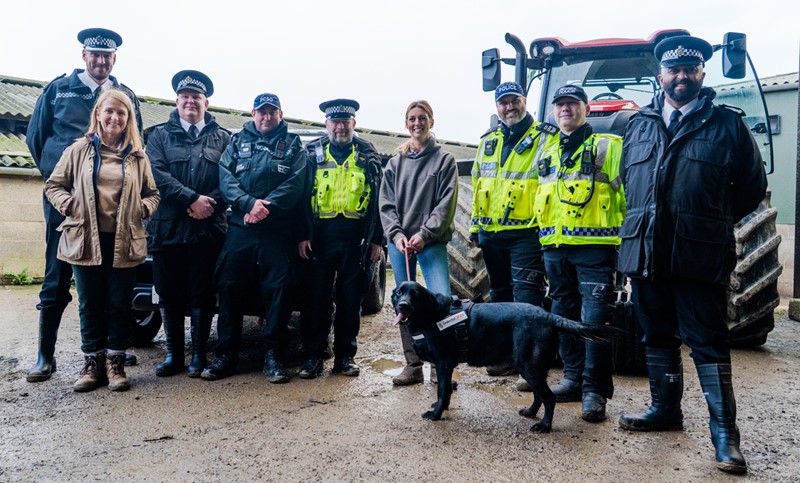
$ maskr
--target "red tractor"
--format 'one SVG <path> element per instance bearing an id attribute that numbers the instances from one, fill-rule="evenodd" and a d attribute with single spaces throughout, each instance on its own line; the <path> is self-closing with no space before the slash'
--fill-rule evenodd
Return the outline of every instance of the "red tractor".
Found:
<path id="1" fill-rule="evenodd" d="M 556 89 L 567 84 L 579 85 L 587 91 L 591 111 L 587 119 L 595 131 L 622 135 L 629 118 L 661 91 L 658 80 L 659 64 L 653 53 L 656 44 L 667 37 L 690 34 L 684 29 L 657 31 L 646 39 L 609 38 L 573 43 L 557 37 L 540 38 L 532 41 L 527 50 L 519 38 L 507 33 L 504 40 L 515 49 L 515 58 L 502 58 L 498 49 L 489 49 L 482 53 L 483 91 L 492 91 L 501 81 L 501 67 L 504 63 L 515 67 L 515 81 L 527 89 L 529 110 L 537 121 L 548 121 L 552 108 L 551 100 Z M 780 241 L 775 228 L 776 210 L 770 206 L 769 193 L 761 206 L 737 225 L 736 230 L 738 264 L 731 277 L 729 293 L 728 320 L 734 345 L 755 346 L 765 343 L 768 332 L 774 327 L 773 311 L 779 302 L 777 281 L 782 269 L 778 261 L 777 247 Z M 751 129 L 760 147 L 769 173 L 773 171 L 772 141 L 766 106 L 760 84 L 746 50 L 746 35 L 737 33 L 727 33 L 721 44 L 714 46 L 715 54 L 706 65 L 705 85 L 713 87 L 717 93 L 716 102 L 736 106 L 745 112 L 744 119 Z M 460 284 L 472 289 L 466 295 L 476 296 L 475 292 L 488 291 L 487 282 L 479 283 L 480 270 L 476 270 L 469 282 Z M 460 186 L 465 196 L 472 196 L 469 184 L 462 176 Z M 470 167 L 461 166 L 460 172 L 465 175 Z"/>

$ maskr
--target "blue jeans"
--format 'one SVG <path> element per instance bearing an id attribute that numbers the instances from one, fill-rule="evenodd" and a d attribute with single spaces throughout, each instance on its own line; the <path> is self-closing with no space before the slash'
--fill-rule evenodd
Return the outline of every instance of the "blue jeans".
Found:
<path id="1" fill-rule="evenodd" d="M 550 295 L 553 301 L 551 312 L 575 320 L 579 320 L 588 325 L 601 325 L 611 320 L 613 315 L 614 272 L 616 264 L 616 246 L 569 246 L 563 245 L 559 248 L 551 247 L 544 249 L 544 261 L 550 286 Z M 613 369 L 610 343 L 601 343 L 584 340 L 561 332 L 559 349 L 564 365 L 564 378 L 582 383 L 583 393 L 595 393 L 607 398 L 613 397 L 612 373 Z"/>
<path id="2" fill-rule="evenodd" d="M 123 351 L 128 348 L 130 327 L 132 321 L 131 306 L 136 273 L 136 268 L 113 268 L 114 250 L 114 233 L 100 233 L 100 242 L 102 261 L 101 266 L 88 266 L 72 265 L 78 294 L 81 336 L 82 340 L 81 350 L 85 353 L 92 353 L 107 349 L 115 351 Z"/>
<path id="3" fill-rule="evenodd" d="M 445 243 L 426 245 L 423 251 L 413 256 L 409 261 L 409 269 L 411 273 L 411 281 L 416 281 L 416 267 L 419 262 L 427 289 L 435 293 L 440 293 L 450 297 L 451 293 L 449 274 L 449 261 Z M 388 243 L 388 253 L 397 287 L 403 282 L 409 280 L 406 273 L 405 255 L 398 250 L 394 244 Z"/>
<path id="4" fill-rule="evenodd" d="M 418 262 L 422 271 L 426 286 L 431 292 L 443 294 L 450 298 L 451 292 L 449 277 L 449 261 L 446 248 L 446 243 L 438 243 L 425 246 L 422 252 L 418 253 L 409 260 L 409 269 L 411 276 L 411 281 L 416 281 L 416 266 Z M 397 287 L 403 282 L 409 280 L 406 271 L 406 256 L 398 250 L 391 241 L 388 245 L 388 253 Z M 423 363 L 413 349 L 413 340 L 406 326 L 400 327 L 402 345 L 407 364 L 417 366 Z"/>

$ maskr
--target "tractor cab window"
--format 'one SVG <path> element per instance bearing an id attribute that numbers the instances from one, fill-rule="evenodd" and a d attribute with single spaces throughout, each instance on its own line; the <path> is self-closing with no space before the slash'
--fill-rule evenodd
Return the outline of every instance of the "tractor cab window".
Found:
<path id="1" fill-rule="evenodd" d="M 704 86 L 712 87 L 716 93 L 715 103 L 733 106 L 742 110 L 744 114 L 743 119 L 748 126 L 755 139 L 766 165 L 767 172 L 771 173 L 773 169 L 772 144 L 768 120 L 767 111 L 760 84 L 750 62 L 748 62 L 744 79 L 727 79 L 722 74 L 722 56 L 719 52 L 715 52 L 714 56 L 707 62 L 705 68 L 706 76 L 704 82 Z"/>
<path id="2" fill-rule="evenodd" d="M 542 119 L 552 123 L 552 94 L 561 86 L 570 84 L 582 86 L 588 95 L 591 110 L 587 120 L 596 132 L 603 132 L 621 135 L 628 120 L 640 107 L 646 105 L 660 89 L 657 78 L 659 66 L 654 57 L 648 56 L 618 58 L 574 61 L 564 57 L 562 64 L 550 69 L 547 81 L 547 93 L 543 101 L 544 106 Z"/>

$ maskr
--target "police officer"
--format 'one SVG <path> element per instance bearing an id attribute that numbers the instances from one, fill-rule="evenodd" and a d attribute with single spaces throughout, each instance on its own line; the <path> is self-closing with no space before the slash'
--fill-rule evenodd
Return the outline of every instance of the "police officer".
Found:
<path id="1" fill-rule="evenodd" d="M 104 90 L 115 88 L 123 90 L 132 100 L 136 114 L 137 127 L 141 130 L 142 123 L 138 100 L 133 92 L 110 75 L 116 60 L 116 50 L 123 43 L 120 35 L 110 30 L 101 28 L 92 28 L 79 31 L 77 38 L 83 47 L 82 57 L 87 69 L 75 69 L 70 76 L 63 74 L 49 83 L 37 101 L 27 131 L 26 143 L 44 181 L 48 179 L 65 149 L 86 132 L 95 101 Z M 71 265 L 56 258 L 60 234 L 57 228 L 65 218 L 43 197 L 46 236 L 45 271 L 44 279 L 39 296 L 39 338 L 37 364 L 27 372 L 27 382 L 38 382 L 48 380 L 56 369 L 54 354 L 58 330 L 64 310 L 72 298 L 69 292 L 72 274 Z"/>
<path id="2" fill-rule="evenodd" d="M 299 257 L 312 261 L 311 268 L 310 325 L 307 329 L 308 357 L 298 373 L 301 378 L 315 378 L 323 369 L 323 354 L 331 327 L 333 307 L 332 292 L 336 306 L 334 326 L 334 361 L 332 372 L 357 377 L 361 370 L 354 360 L 360 323 L 360 305 L 368 289 L 370 264 L 380 259 L 382 235 L 377 204 L 382 173 L 379 155 L 370 142 L 354 137 L 355 115 L 360 103 L 349 99 L 336 99 L 320 103 L 320 109 L 325 113 L 328 135 L 309 144 L 307 148 L 314 170 L 313 192 L 310 201 L 313 214 L 313 224 L 307 236 L 298 245 Z"/>
<path id="3" fill-rule="evenodd" d="M 216 380 L 232 375 L 237 365 L 245 307 L 264 306 L 264 338 L 266 349 L 264 371 L 270 383 L 284 383 L 290 381 L 284 367 L 283 349 L 287 333 L 286 320 L 281 318 L 281 299 L 290 268 L 288 259 L 293 225 L 299 222 L 297 214 L 306 189 L 307 159 L 298 136 L 288 131 L 278 96 L 266 92 L 255 98 L 252 111 L 253 120 L 246 123 L 241 131 L 234 135 L 220 162 L 220 188 L 223 200 L 231 206 L 230 226 L 217 265 L 219 304 L 217 359 L 200 374 L 203 379 Z"/>
<path id="4" fill-rule="evenodd" d="M 149 223 L 149 249 L 153 256 L 153 275 L 167 341 L 166 360 L 155 368 L 156 376 L 170 376 L 184 371 L 184 315 L 188 309 L 191 319 L 192 359 L 188 369 L 188 377 L 198 377 L 207 364 L 206 347 L 215 307 L 214 266 L 224 239 L 227 226 L 226 215 L 227 203 L 223 200 L 219 187 L 219 159 L 230 141 L 230 133 L 219 126 L 214 117 L 206 111 L 215 88 L 210 78 L 200 71 L 184 70 L 173 75 L 172 86 L 177 95 L 176 106 L 166 123 L 154 127 L 148 139 L 147 152 L 162 199 L 161 204 Z"/>
<path id="5" fill-rule="evenodd" d="M 495 89 L 495 101 L 500 123 L 482 136 L 472 171 L 473 200 L 470 236 L 473 245 L 481 248 L 489 277 L 491 302 L 508 302 L 513 301 L 541 305 L 545 294 L 545 272 L 533 208 L 533 201 L 538 181 L 534 160 L 535 153 L 554 139 L 557 128 L 549 124 L 535 122 L 527 111 L 525 92 L 517 82 L 504 82 Z M 487 368 L 490 375 L 504 375 L 516 372 L 510 362 L 506 365 Z M 517 383 L 523 388 L 524 379 Z"/>
<path id="6" fill-rule="evenodd" d="M 553 100 L 553 116 L 560 129 L 558 142 L 550 144 L 537 158 L 536 167 L 539 179 L 533 210 L 539 225 L 539 239 L 543 247 L 544 261 L 550 287 L 553 313 L 591 325 L 601 325 L 611 320 L 618 233 L 625 214 L 625 199 L 619 176 L 622 141 L 620 137 L 608 134 L 595 134 L 586 119 L 590 109 L 586 92 L 580 86 L 566 85 L 556 90 Z M 564 379 L 553 391 L 559 400 L 582 400 L 582 418 L 590 423 L 606 419 L 606 401 L 613 393 L 611 349 L 608 344 L 567 337 L 560 334 L 560 351 L 564 364 Z"/>
<path id="7" fill-rule="evenodd" d="M 659 42 L 654 51 L 660 65 L 661 92 L 632 118 L 625 132 L 621 176 L 625 187 L 628 212 L 620 234 L 619 270 L 631 276 L 632 296 L 643 331 L 652 400 L 650 408 L 642 414 L 624 414 L 618 422 L 623 429 L 638 431 L 681 430 L 683 421 L 681 406 L 683 379 L 680 346 L 683 340 L 689 347 L 710 412 L 710 427 L 717 468 L 725 472 L 744 473 L 748 468 L 739 447 L 740 436 L 736 421 L 736 406 L 732 382 L 729 333 L 726 321 L 726 291 L 735 261 L 733 225 L 756 208 L 765 195 L 767 183 L 762 160 L 751 133 L 741 118 L 742 112 L 714 104 L 715 91 L 703 86 L 705 62 L 713 55 L 712 47 L 702 39 L 679 35 Z"/>

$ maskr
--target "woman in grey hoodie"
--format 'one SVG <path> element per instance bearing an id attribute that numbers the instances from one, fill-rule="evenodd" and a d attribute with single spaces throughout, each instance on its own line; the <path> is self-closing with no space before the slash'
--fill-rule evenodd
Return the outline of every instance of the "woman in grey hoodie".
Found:
<path id="1" fill-rule="evenodd" d="M 406 110 L 405 123 L 411 138 L 398 148 L 398 154 L 390 159 L 385 169 L 379 197 L 381 221 L 388 243 L 389 256 L 397 286 L 408 279 L 406 268 L 407 257 L 411 281 L 416 280 L 416 264 L 419 263 L 427 288 L 431 291 L 451 296 L 446 245 L 452 237 L 457 198 L 457 170 L 455 160 L 452 154 L 442 150 L 431 130 L 434 124 L 433 112 L 429 103 L 423 99 L 411 103 Z M 411 336 L 406 329 L 401 327 L 402 344 L 407 364 L 401 373 L 392 379 L 395 385 L 409 385 L 423 382 L 422 362 L 413 349 Z"/>

